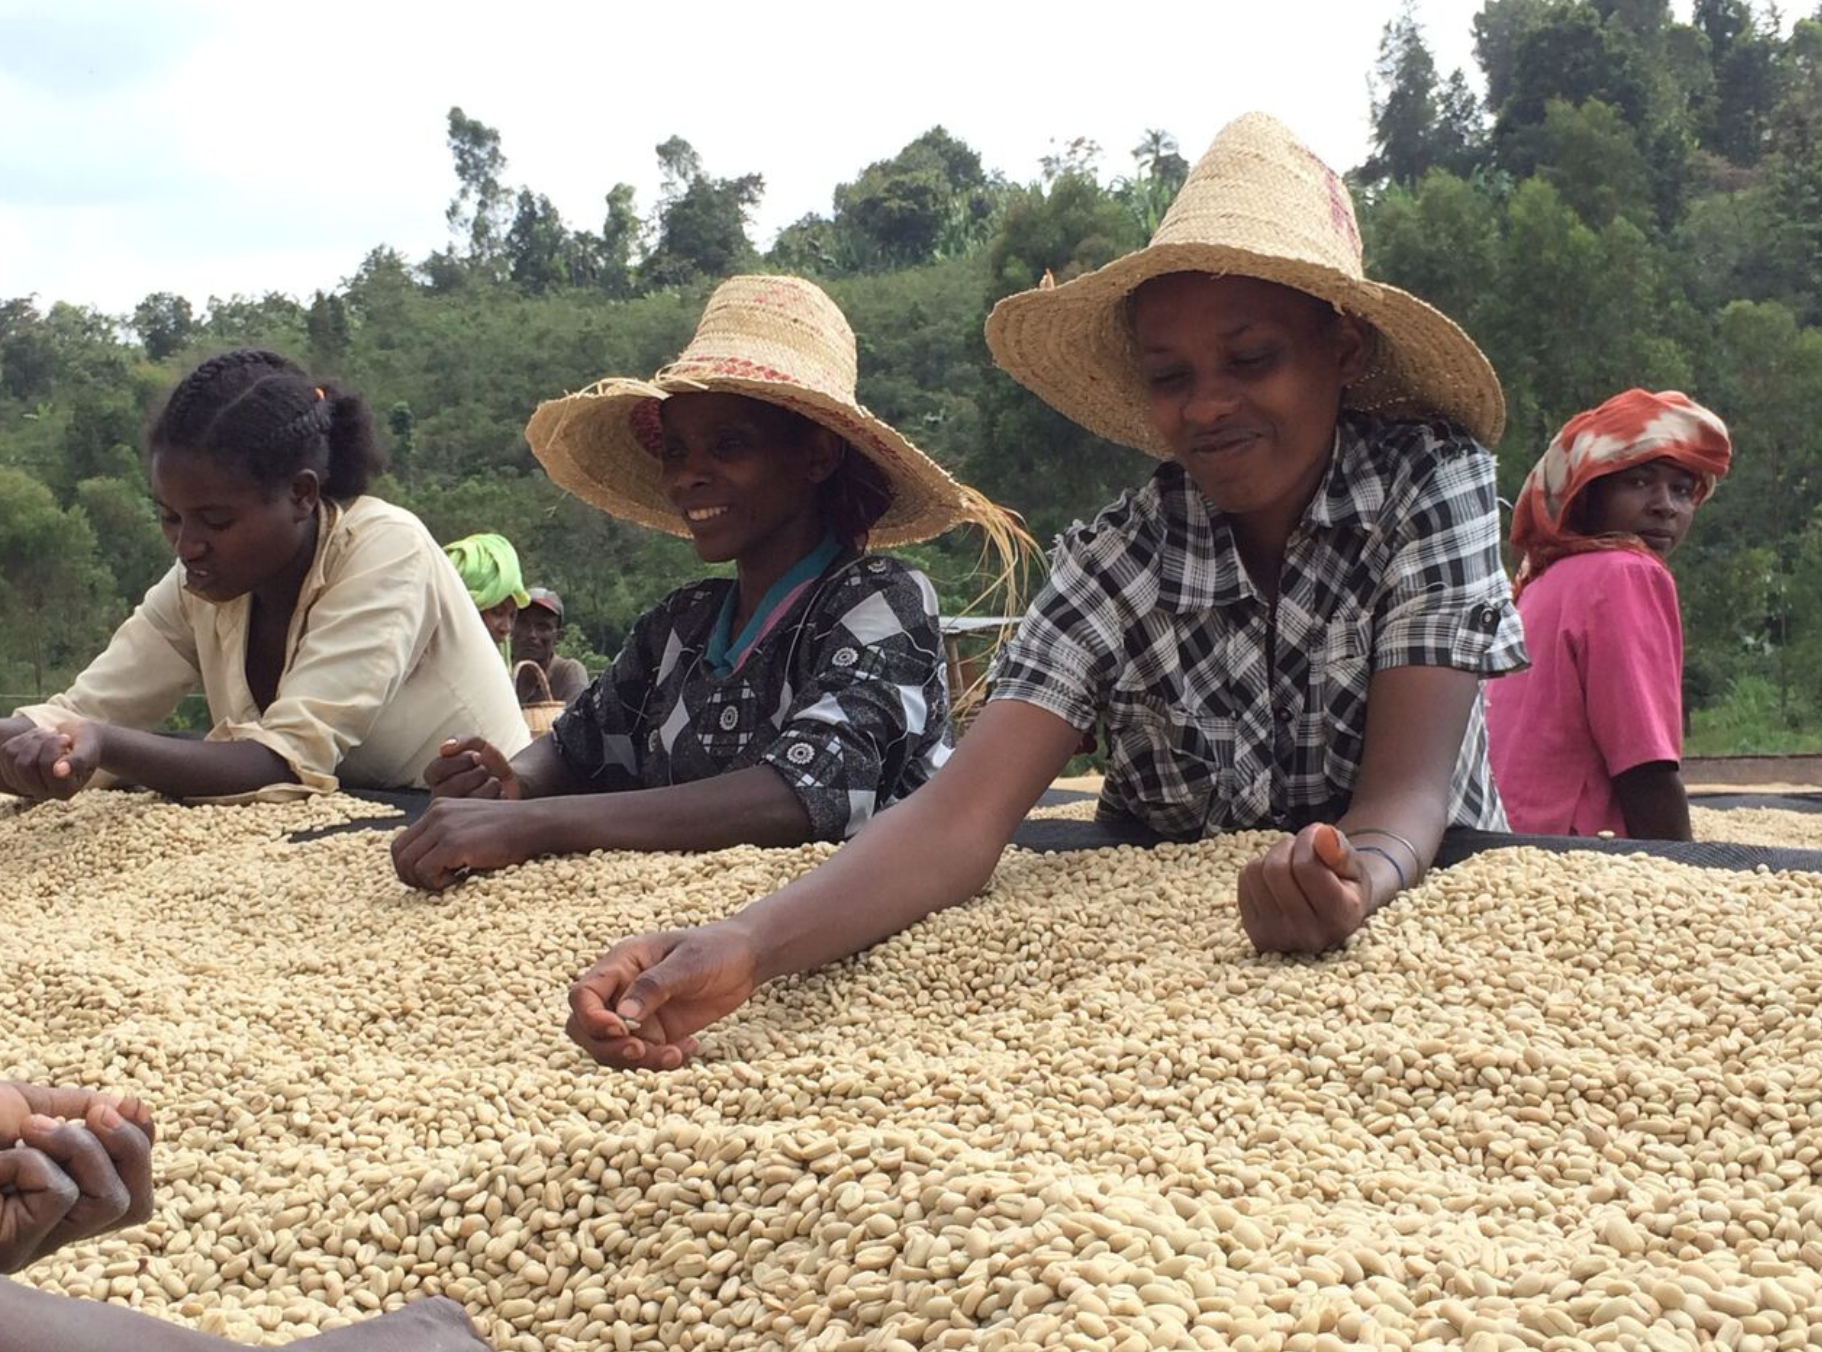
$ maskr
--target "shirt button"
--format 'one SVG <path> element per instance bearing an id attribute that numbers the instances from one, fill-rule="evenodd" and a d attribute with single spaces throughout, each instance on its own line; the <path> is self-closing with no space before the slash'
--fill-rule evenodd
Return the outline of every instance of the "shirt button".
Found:
<path id="1" fill-rule="evenodd" d="M 1293 710 L 1286 706 L 1281 706 L 1274 711 L 1275 720 L 1281 725 L 1287 725 L 1294 721 L 1295 716 Z"/>

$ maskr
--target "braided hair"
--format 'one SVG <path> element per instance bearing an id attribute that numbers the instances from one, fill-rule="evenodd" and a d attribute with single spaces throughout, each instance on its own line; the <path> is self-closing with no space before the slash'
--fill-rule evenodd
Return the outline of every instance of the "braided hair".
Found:
<path id="1" fill-rule="evenodd" d="M 386 464 L 369 407 L 360 395 L 329 381 L 314 381 L 299 365 L 274 352 L 248 348 L 229 351 L 207 359 L 178 384 L 151 425 L 147 438 L 148 455 L 170 450 L 202 452 L 243 469 L 268 493 L 276 494 L 305 469 L 316 472 L 323 497 L 344 502 L 365 493 Z"/>

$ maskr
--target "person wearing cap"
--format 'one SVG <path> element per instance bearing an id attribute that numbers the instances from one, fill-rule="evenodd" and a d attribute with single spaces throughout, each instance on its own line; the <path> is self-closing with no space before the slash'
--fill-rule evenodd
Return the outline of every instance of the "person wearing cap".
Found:
<path id="1" fill-rule="evenodd" d="M 5 1280 L 3 1276 L 36 1262 L 59 1248 L 149 1220 L 153 1215 L 151 1148 L 156 1135 L 151 1115 L 140 1101 L 78 1088 L 56 1088 L 0 1079 L 0 1352 L 112 1352 L 127 1345 L 139 1352 L 201 1352 L 243 1346 L 102 1301 L 71 1299 Z M 485 1349 L 460 1305 L 438 1296 L 297 1344 L 321 1352 L 481 1352 Z"/>
<path id="2" fill-rule="evenodd" d="M 1021 533 L 1009 515 L 958 482 L 855 398 L 856 340 L 843 315 L 821 290 L 800 278 L 747 276 L 725 281 L 710 299 L 687 350 L 651 380 L 612 378 L 537 408 L 525 432 L 534 452 L 558 485 L 619 518 L 690 539 L 702 561 L 734 564 L 735 576 L 686 584 L 639 617 L 613 665 L 561 714 L 548 733 L 511 760 L 481 739 L 454 740 L 425 772 L 435 799 L 422 819 L 395 838 L 392 855 L 402 881 L 433 890 L 473 870 L 502 867 L 542 854 L 608 849 L 688 850 L 843 839 L 928 780 L 951 753 L 946 674 L 935 590 L 923 573 L 870 549 L 920 541 L 972 520 L 1011 565 Z"/>
<path id="3" fill-rule="evenodd" d="M 510 541 L 496 533 L 479 533 L 448 543 L 444 548 L 494 640 L 504 653 L 516 614 L 528 603 L 528 594 L 524 588 L 519 558 Z"/>
<path id="4" fill-rule="evenodd" d="M 1688 800 L 1680 777 L 1682 725 L 1682 635 L 1676 585 L 1665 561 L 1685 536 L 1696 510 L 1730 469 L 1731 441 L 1721 418 L 1680 392 L 1631 389 L 1567 421 L 1527 478 L 1515 507 L 1510 544 L 1519 564 L 1515 591 L 1534 665 L 1493 683 L 1487 693 L 1492 765 L 1513 829 L 1527 833 L 1691 840 Z"/>
<path id="5" fill-rule="evenodd" d="M 516 690 L 521 706 L 546 699 L 545 687 L 524 664 L 530 663 L 542 671 L 550 699 L 568 704 L 589 685 L 587 670 L 579 660 L 557 654 L 555 649 L 564 627 L 564 603 L 555 591 L 540 587 L 528 588 L 526 601 L 518 610 L 511 624 L 511 652 Z"/>
<path id="6" fill-rule="evenodd" d="M 982 889 L 1013 831 L 1097 720 L 1109 743 L 1101 811 L 1179 840 L 1259 827 L 1291 832 L 1241 871 L 1235 918 L 1259 950 L 1317 952 L 1337 945 L 1430 864 L 1446 826 L 1503 827 L 1487 764 L 1480 681 L 1523 664 L 1522 633 L 1500 560 L 1492 442 L 1503 432 L 1504 396 L 1485 356 L 1453 322 L 1413 296 L 1366 278 L 1347 186 L 1274 118 L 1252 113 L 1225 128 L 1192 172 L 1149 246 L 1088 275 L 1004 299 L 988 318 L 986 340 L 1002 369 L 1085 428 L 1165 461 L 1147 482 L 1059 540 L 1049 580 L 998 660 L 990 701 L 935 781 L 807 876 L 712 925 L 633 937 L 617 944 L 571 988 L 570 1036 L 603 1064 L 671 1068 L 694 1052 L 698 1030 L 740 1005 L 760 982 L 846 956 Z"/>

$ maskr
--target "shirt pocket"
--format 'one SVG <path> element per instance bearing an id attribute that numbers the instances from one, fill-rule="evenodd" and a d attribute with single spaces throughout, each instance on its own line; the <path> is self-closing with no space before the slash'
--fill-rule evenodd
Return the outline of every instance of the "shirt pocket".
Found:
<path id="1" fill-rule="evenodd" d="M 1321 671 L 1316 682 L 1322 718 L 1324 776 L 1337 790 L 1351 790 L 1358 777 L 1363 757 L 1369 687 L 1373 673 L 1373 622 L 1370 614 L 1362 613 L 1351 618 L 1330 623 L 1320 650 Z"/>
<path id="2" fill-rule="evenodd" d="M 1148 824 L 1165 834 L 1186 838 L 1199 838 L 1209 820 L 1222 817 L 1217 806 L 1232 799 L 1234 787 L 1233 753 L 1237 721 L 1213 710 L 1164 701 L 1149 692 L 1114 690 L 1107 714 L 1108 752 L 1107 779 L 1115 797 Z"/>

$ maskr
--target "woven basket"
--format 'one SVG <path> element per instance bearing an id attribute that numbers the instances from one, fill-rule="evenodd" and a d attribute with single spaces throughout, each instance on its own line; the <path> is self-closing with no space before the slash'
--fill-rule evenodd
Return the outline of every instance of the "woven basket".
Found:
<path id="1" fill-rule="evenodd" d="M 521 705 L 522 715 L 533 738 L 538 738 L 547 733 L 566 706 L 563 701 L 552 698 L 547 673 L 535 662 L 527 660 L 515 664 L 512 675 L 516 692 L 521 674 L 528 667 L 535 674 L 538 685 L 542 688 L 543 699 Z"/>

